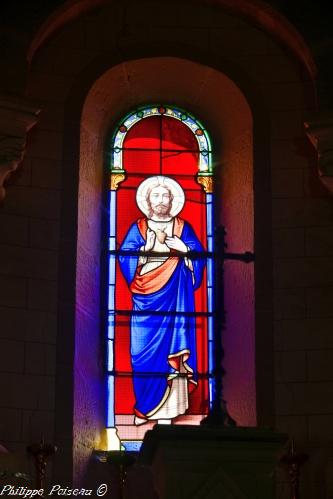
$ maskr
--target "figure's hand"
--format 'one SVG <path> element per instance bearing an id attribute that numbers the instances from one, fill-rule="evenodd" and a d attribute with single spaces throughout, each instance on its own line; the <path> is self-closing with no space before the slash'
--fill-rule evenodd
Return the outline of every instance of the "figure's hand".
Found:
<path id="1" fill-rule="evenodd" d="M 150 251 L 153 249 L 155 242 L 156 236 L 155 232 L 148 227 L 147 229 L 146 242 L 145 246 L 144 247 L 144 251 Z"/>
<path id="2" fill-rule="evenodd" d="M 176 236 L 172 236 L 174 237 L 166 237 L 165 242 L 167 246 L 171 249 L 181 252 L 186 253 L 188 252 L 188 249 L 184 242 L 178 237 Z"/>

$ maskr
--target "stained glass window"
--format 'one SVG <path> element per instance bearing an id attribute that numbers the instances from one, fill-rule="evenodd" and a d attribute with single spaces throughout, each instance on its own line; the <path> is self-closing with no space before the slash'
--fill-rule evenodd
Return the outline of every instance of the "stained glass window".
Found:
<path id="1" fill-rule="evenodd" d="M 113 136 L 110 151 L 109 230 L 108 239 L 107 360 L 107 426 L 109 449 L 138 450 L 146 431 L 156 424 L 198 424 L 207 413 L 212 400 L 212 380 L 210 376 L 212 364 L 213 334 L 213 261 L 209 254 L 213 252 L 213 205 L 211 147 L 208 135 L 202 124 L 189 113 L 177 108 L 161 105 L 143 107 L 127 115 L 121 122 Z"/>

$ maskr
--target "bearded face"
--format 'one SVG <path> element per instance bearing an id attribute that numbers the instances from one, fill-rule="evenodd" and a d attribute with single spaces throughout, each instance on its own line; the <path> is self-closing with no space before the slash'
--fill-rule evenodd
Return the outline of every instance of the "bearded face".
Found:
<path id="1" fill-rule="evenodd" d="M 149 217 L 154 215 L 158 218 L 170 218 L 170 212 L 172 205 L 172 195 L 169 190 L 165 187 L 161 186 L 153 187 L 150 192 L 147 200 L 150 211 Z"/>

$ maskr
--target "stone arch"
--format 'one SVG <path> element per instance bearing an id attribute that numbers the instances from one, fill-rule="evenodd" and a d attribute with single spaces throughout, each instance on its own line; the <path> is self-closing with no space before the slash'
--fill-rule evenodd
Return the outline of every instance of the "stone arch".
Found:
<path id="1" fill-rule="evenodd" d="M 234 15 L 244 17 L 268 33 L 288 48 L 298 59 L 302 61 L 309 74 L 314 78 L 316 74 L 316 68 L 311 53 L 304 40 L 294 27 L 283 15 L 261 0 L 251 0 L 251 2 L 244 0 L 202 0 L 197 4 L 224 10 Z M 32 61 L 36 53 L 50 37 L 63 28 L 67 23 L 71 23 L 80 16 L 105 6 L 109 0 L 96 0 L 93 4 L 88 0 L 79 1 L 75 0 L 68 0 L 65 4 L 58 8 L 43 24 L 35 35 L 30 44 L 27 55 L 28 61 Z M 181 0 L 186 5 L 187 1 Z"/>
<path id="2" fill-rule="evenodd" d="M 100 332 L 100 269 L 99 265 L 104 182 L 105 150 L 109 133 L 119 117 L 137 102 L 160 101 L 166 102 L 171 99 L 179 105 L 190 109 L 206 123 L 211 133 L 216 152 L 214 156 L 221 190 L 221 210 L 218 220 L 228 227 L 229 251 L 254 250 L 254 182 L 261 194 L 257 202 L 257 229 L 260 247 L 269 236 L 269 224 L 260 222 L 260 218 L 269 214 L 269 204 L 265 198 L 268 176 L 262 173 L 253 176 L 253 124 L 251 110 L 242 92 L 228 77 L 214 69 L 179 58 L 158 57 L 128 61 L 125 70 L 131 74 L 131 90 L 125 85 L 124 64 L 114 65 L 95 81 L 85 99 L 81 116 L 68 121 L 68 129 L 65 138 L 63 206 L 71 206 L 63 221 L 64 239 L 69 249 L 63 251 L 63 266 L 70 265 L 69 272 L 64 272 L 66 279 L 60 289 L 60 305 L 65 307 L 60 317 L 59 342 L 64 343 L 69 332 L 73 351 L 74 385 L 67 385 L 69 372 L 60 374 L 63 379 L 58 395 L 59 400 L 65 385 L 69 397 L 72 389 L 75 393 L 72 412 L 67 407 L 67 415 L 57 415 L 58 420 L 63 421 L 69 433 L 74 420 L 74 460 L 77 470 L 85 462 L 92 448 L 103 447 L 104 414 L 101 365 L 103 357 Z M 249 426 L 272 421 L 272 401 L 268 399 L 272 393 L 271 373 L 267 372 L 256 380 L 266 361 L 260 357 L 268 353 L 255 352 L 254 277 L 253 266 L 231 263 L 226 265 L 227 311 L 227 330 L 225 334 L 225 394 L 231 414 L 241 425 Z M 71 287 L 71 302 L 76 304 L 75 317 L 65 304 Z M 259 323 L 257 346 L 273 340 L 261 334 Z M 262 276 L 264 261 L 258 254 L 258 273 Z M 188 76 L 181 84 L 176 82 L 179 71 Z M 198 97 L 197 90 L 204 79 L 206 88 Z M 159 79 L 149 83 L 149 74 L 159 74 Z M 265 139 L 259 141 L 263 147 L 259 153 L 265 156 Z M 70 195 L 78 189 L 78 201 Z M 68 286 L 68 275 L 72 275 L 72 287 Z M 258 296 L 262 294 L 259 277 Z M 265 165 L 257 162 L 258 171 Z M 58 411 L 63 412 L 64 408 L 58 404 Z M 263 411 L 265 398 L 267 414 Z M 76 261 L 76 285 L 74 268 Z M 266 127 L 260 126 L 262 134 Z M 66 430 L 59 427 L 60 434 Z M 77 223 L 77 245 L 75 228 Z M 80 137 L 78 132 L 80 121 Z"/>

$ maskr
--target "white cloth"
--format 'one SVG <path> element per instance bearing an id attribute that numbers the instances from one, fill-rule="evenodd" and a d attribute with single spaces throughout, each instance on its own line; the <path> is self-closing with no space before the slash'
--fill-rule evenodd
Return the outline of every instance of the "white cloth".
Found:
<path id="1" fill-rule="evenodd" d="M 167 236 L 172 237 L 173 233 L 174 220 L 159 222 L 148 219 L 148 227 L 155 232 L 155 236 L 156 234 L 154 245 L 151 251 L 159 253 L 167 253 L 171 251 L 166 244 L 159 241 L 157 235 L 157 231 L 159 230 L 166 233 Z M 143 275 L 150 271 L 155 269 L 162 265 L 168 257 L 164 256 L 159 257 L 155 256 L 148 257 L 144 256 L 139 258 L 138 265 L 142 265 L 140 275 Z M 144 250 L 143 246 L 141 249 Z"/>
<path id="2" fill-rule="evenodd" d="M 170 249 L 165 243 L 161 243 L 158 239 L 158 230 L 164 232 L 167 236 L 171 237 L 175 234 L 173 233 L 174 223 L 174 219 L 169 221 L 165 221 L 161 222 L 148 219 L 148 227 L 155 232 L 155 236 L 156 234 L 154 245 L 151 251 L 158 253 L 169 253 Z M 153 256 L 140 256 L 138 262 L 138 266 L 143 265 L 140 271 L 140 275 L 143 275 L 157 268 L 163 264 L 168 257 L 166 256 L 159 256 L 155 255 Z M 191 270 L 192 274 L 192 279 L 194 283 L 193 268 L 192 261 L 188 258 L 186 256 L 184 260 L 187 267 Z M 140 250 L 144 251 L 144 246 L 142 246 Z"/>
<path id="3" fill-rule="evenodd" d="M 176 417 L 185 413 L 188 408 L 189 404 L 188 399 L 188 381 L 186 376 L 179 376 L 179 375 L 172 379 L 170 391 L 169 395 L 167 399 L 157 412 L 147 419 L 150 420 L 170 420 Z M 147 420 L 135 416 L 134 421 L 136 425 L 146 424 Z M 181 363 L 180 373 L 186 373 L 186 370 Z"/>
<path id="4" fill-rule="evenodd" d="M 154 420 L 159 419 L 170 419 L 174 418 L 179 415 L 184 414 L 188 408 L 188 381 L 186 376 L 177 376 L 172 379 L 170 393 L 167 399 L 160 409 L 153 415 L 149 418 Z M 181 364 L 180 373 L 186 373 L 185 367 Z"/>

